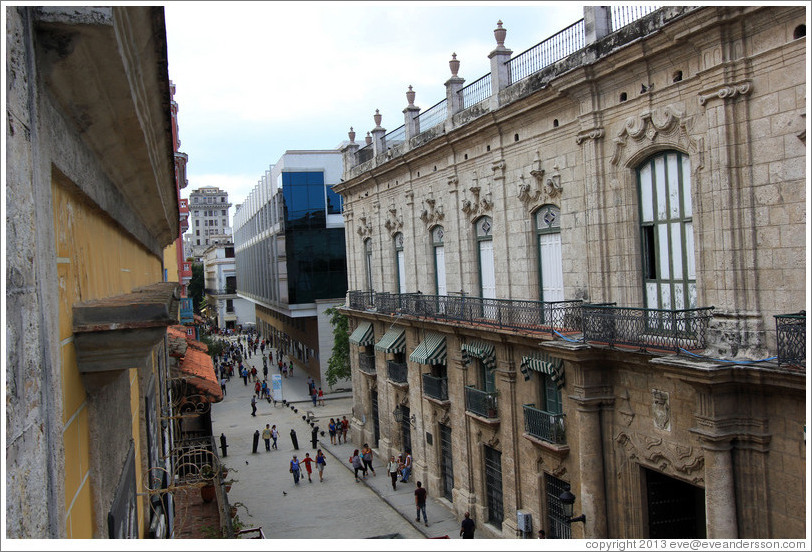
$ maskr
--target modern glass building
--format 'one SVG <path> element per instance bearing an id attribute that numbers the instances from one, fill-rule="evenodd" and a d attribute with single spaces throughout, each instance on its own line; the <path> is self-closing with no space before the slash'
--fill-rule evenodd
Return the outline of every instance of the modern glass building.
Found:
<path id="1" fill-rule="evenodd" d="M 269 168 L 243 203 L 237 207 L 234 219 L 234 236 L 238 295 L 256 303 L 256 325 L 261 334 L 273 341 L 274 346 L 283 348 L 314 377 L 322 378 L 332 349 L 332 332 L 327 317 L 321 313 L 329 307 L 343 303 L 347 288 L 345 241 L 341 196 L 332 191 L 332 186 L 339 182 L 343 169 L 341 152 L 332 150 L 289 151 L 275 164 Z"/>

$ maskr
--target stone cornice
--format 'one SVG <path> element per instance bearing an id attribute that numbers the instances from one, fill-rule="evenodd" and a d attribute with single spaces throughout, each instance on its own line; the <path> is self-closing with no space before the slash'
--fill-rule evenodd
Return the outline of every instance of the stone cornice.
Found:
<path id="1" fill-rule="evenodd" d="M 749 95 L 752 90 L 752 81 L 748 80 L 743 80 L 738 82 L 727 84 L 716 85 L 711 89 L 701 92 L 698 97 L 699 104 L 702 106 L 711 99 L 718 99 L 729 100 L 741 96 Z"/>

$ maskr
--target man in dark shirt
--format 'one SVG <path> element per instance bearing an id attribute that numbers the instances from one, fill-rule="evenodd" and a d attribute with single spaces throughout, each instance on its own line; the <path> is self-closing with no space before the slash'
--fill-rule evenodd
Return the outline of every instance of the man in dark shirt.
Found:
<path id="1" fill-rule="evenodd" d="M 470 513 L 465 511 L 464 518 L 461 524 L 460 534 L 463 539 L 473 539 L 474 537 L 475 525 L 474 521 L 470 517 Z"/>
<path id="2" fill-rule="evenodd" d="M 417 484 L 417 489 L 415 490 L 416 516 L 416 521 L 419 522 L 420 516 L 421 510 L 422 512 L 425 526 L 429 527 L 428 526 L 426 511 L 426 501 L 427 493 L 426 489 L 422 487 L 422 482 L 418 481 Z"/>

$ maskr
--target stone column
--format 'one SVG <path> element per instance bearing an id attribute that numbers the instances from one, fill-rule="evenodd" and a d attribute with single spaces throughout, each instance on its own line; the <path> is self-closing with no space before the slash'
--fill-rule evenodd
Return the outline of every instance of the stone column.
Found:
<path id="1" fill-rule="evenodd" d="M 491 111 L 495 111 L 499 106 L 499 92 L 507 87 L 510 83 L 510 78 L 509 69 L 506 63 L 512 57 L 512 50 L 505 47 L 504 42 L 507 30 L 502 27 L 502 21 L 498 20 L 497 27 L 493 32 L 498 46 L 488 55 L 491 62 L 491 85 L 492 95 L 490 99 L 490 107 Z"/>
<path id="2" fill-rule="evenodd" d="M 580 489 L 572 491 L 577 497 L 573 514 L 576 517 L 582 513 L 587 517 L 583 529 L 585 538 L 607 538 L 605 485 L 603 480 L 604 474 L 602 438 L 600 423 L 600 404 L 598 400 L 576 399 L 577 403 L 578 437 L 578 454 L 580 482 Z"/>
<path id="3" fill-rule="evenodd" d="M 612 32 L 611 15 L 611 8 L 607 6 L 584 6 L 584 19 L 585 41 L 587 45 L 595 43 Z"/>
<path id="4" fill-rule="evenodd" d="M 456 53 L 452 53 L 452 58 L 449 62 L 452 75 L 445 83 L 447 99 L 447 129 L 453 128 L 452 120 L 454 115 L 464 109 L 461 92 L 465 80 L 457 75 L 460 65 L 460 61 L 456 59 Z"/>
<path id="5" fill-rule="evenodd" d="M 378 109 L 376 109 L 374 119 L 376 126 L 371 130 L 374 154 L 376 156 L 386 151 L 385 134 L 387 129 L 381 127 L 382 115 L 380 114 Z"/>
<path id="6" fill-rule="evenodd" d="M 732 445 L 729 439 L 703 439 L 702 445 L 705 458 L 705 494 L 707 539 L 738 539 L 737 510 L 734 484 L 732 456 Z"/>
<path id="7" fill-rule="evenodd" d="M 414 105 L 414 101 L 416 93 L 412 90 L 412 86 L 409 84 L 408 91 L 406 94 L 408 103 L 407 107 L 403 110 L 404 116 L 406 148 L 404 149 L 408 149 L 408 144 L 410 139 L 420 133 L 420 125 L 418 117 L 420 110 L 420 108 Z"/>
<path id="8" fill-rule="evenodd" d="M 356 134 L 351 126 L 348 135 L 350 141 L 341 150 L 343 157 L 343 171 L 345 180 L 350 169 L 357 165 L 357 153 L 359 146 L 355 141 Z"/>

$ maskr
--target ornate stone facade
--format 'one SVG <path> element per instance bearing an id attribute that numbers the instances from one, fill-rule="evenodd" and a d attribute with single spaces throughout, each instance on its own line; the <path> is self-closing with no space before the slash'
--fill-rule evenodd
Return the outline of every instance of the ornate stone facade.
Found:
<path id="1" fill-rule="evenodd" d="M 405 333 L 404 351 L 374 350 L 375 370 L 359 370 L 359 351 L 352 346 L 355 442 L 375 442 L 384 457 L 411 445 L 416 474 L 435 496 L 446 496 L 458 514 L 470 510 L 482 534 L 512 538 L 519 535 L 516 510 L 530 511 L 535 529 L 560 537 L 657 537 L 663 525 L 685 537 L 736 538 L 802 538 L 805 533 L 805 369 L 777 363 L 774 315 L 796 311 L 805 292 L 805 13 L 802 7 L 664 7 L 613 33 L 600 33 L 584 48 L 516 83 L 494 75 L 492 97 L 456 112 L 451 101 L 447 120 L 408 139 L 391 154 L 354 165 L 354 149 L 347 149 L 344 183 L 336 187 L 346 204 L 349 277 L 351 327 L 372 321 L 376 343 L 395 328 Z M 576 497 L 575 514 L 585 513 L 586 523 L 566 523 L 557 497 L 567 483 Z M 688 497 L 667 507 L 690 512 L 691 526 L 682 528 L 657 505 L 661 497 Z M 390 363 L 407 365 L 407 382 L 393 383 Z M 606 21 L 607 8 L 585 8 L 586 21 Z M 392 412 L 406 403 L 414 421 L 396 422 Z M 402 233 L 402 261 L 393 244 L 393 232 Z M 546 270 L 560 262 L 561 286 Z M 669 218 L 668 225 L 647 224 L 648 216 Z M 685 313 L 707 313 L 707 324 Z M 682 280 L 667 277 L 668 270 L 688 275 Z M 408 294 L 398 294 L 401 271 Z M 491 56 L 509 55 L 499 44 Z M 431 232 L 442 226 L 442 244 Z M 673 256 L 657 248 L 671 243 Z M 551 366 L 563 365 L 561 379 Z"/>

